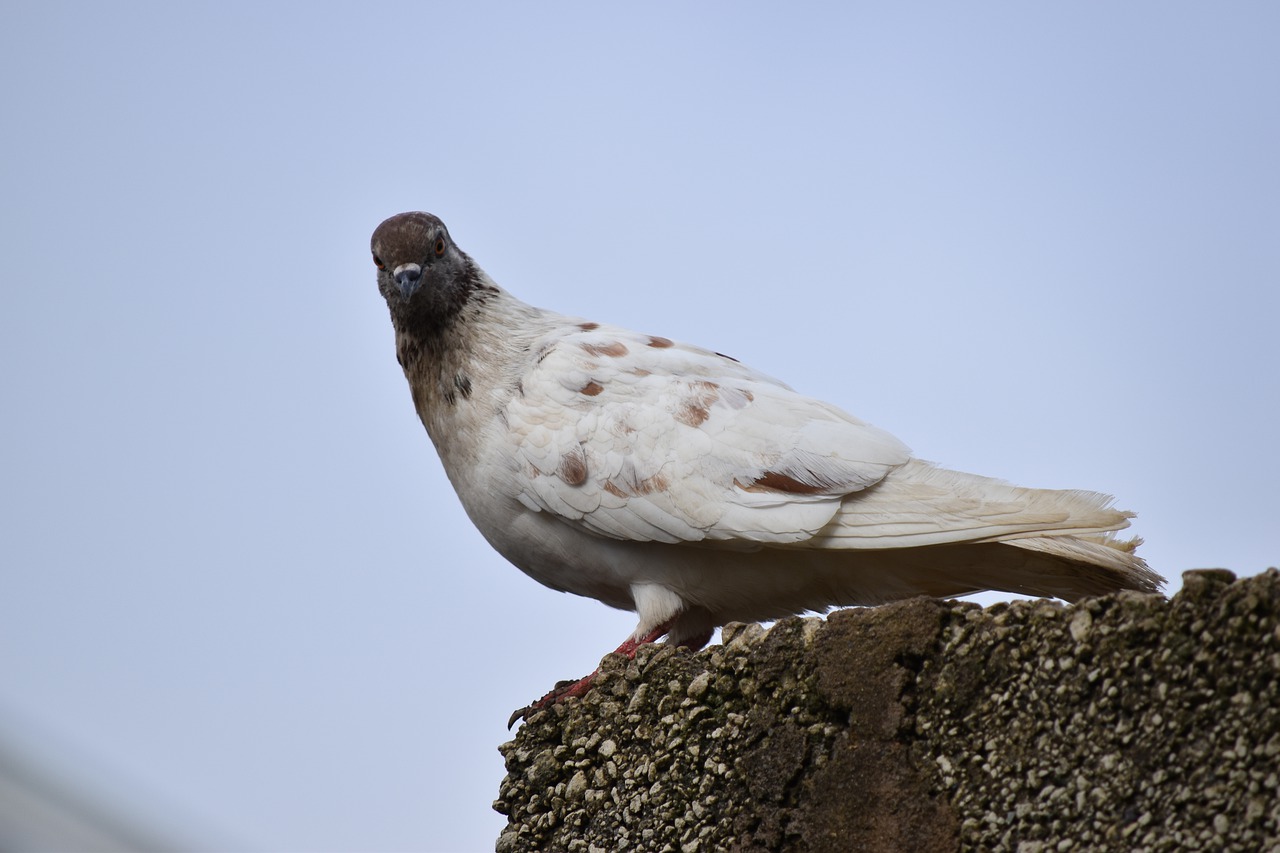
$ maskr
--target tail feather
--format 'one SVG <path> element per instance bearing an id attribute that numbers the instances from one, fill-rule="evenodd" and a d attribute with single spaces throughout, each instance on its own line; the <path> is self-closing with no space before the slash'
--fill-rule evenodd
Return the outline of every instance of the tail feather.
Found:
<path id="1" fill-rule="evenodd" d="M 1135 555 L 1134 551 L 1141 542 L 1140 537 L 1121 541 L 1106 535 L 1085 537 L 1048 537 L 1015 539 L 1002 544 L 1035 552 L 1056 561 L 1062 565 L 1070 579 L 1064 594 L 1053 593 L 1069 601 L 1085 596 L 1103 594 L 1123 589 L 1129 589 L 1145 592 L 1158 592 L 1163 583 L 1163 578 L 1149 568 L 1143 559 Z"/>
<path id="2" fill-rule="evenodd" d="M 678 579 L 680 595 L 697 613 L 689 619 L 717 625 L 730 621 L 755 621 L 772 619 L 807 610 L 822 612 L 833 606 L 876 605 L 918 596 L 948 598 L 989 590 L 1072 601 L 1124 590 L 1157 593 L 1163 580 L 1130 551 L 1136 542 L 1100 537 L 1021 538 L 1010 542 L 960 544 L 874 550 L 769 548 L 747 553 L 710 550 L 686 554 L 699 560 L 699 572 L 684 572 L 673 559 L 673 580 Z"/>
<path id="3" fill-rule="evenodd" d="M 1124 590 L 1158 593 L 1164 580 L 1131 551 L 1140 540 L 1116 540 L 1106 536 L 1025 538 L 1007 542 L 948 545 L 919 548 L 850 552 L 820 552 L 833 561 L 827 565 L 839 572 L 829 577 L 842 604 L 874 604 L 921 594 L 942 598 L 989 590 L 1072 601 Z"/>
<path id="4" fill-rule="evenodd" d="M 834 519 L 812 539 L 789 547 L 816 549 L 843 566 L 843 573 L 830 581 L 842 603 L 872 603 L 917 593 L 941 597 L 992 590 L 1073 600 L 1127 589 L 1157 593 L 1164 580 L 1134 553 L 1141 539 L 1118 539 L 1114 532 L 1128 527 L 1133 513 L 1115 509 L 1109 496 L 1089 491 L 1029 489 L 988 478 L 940 468 L 914 459 L 871 488 L 848 496 Z"/>
<path id="5" fill-rule="evenodd" d="M 811 539 L 747 552 L 722 550 L 682 551 L 672 560 L 673 584 L 691 608 L 687 616 L 689 637 L 711 624 L 770 619 L 805 610 L 823 611 L 831 606 L 880 604 L 921 595 L 944 598 L 988 590 L 1073 600 L 1125 590 L 1158 593 L 1164 580 L 1133 552 L 1141 540 L 1116 538 L 1115 532 L 1128 526 L 1133 514 L 1112 508 L 1110 497 L 1093 492 L 1020 488 L 1002 481 L 939 468 L 913 459 L 872 487 L 846 496 L 834 519 Z M 680 559 L 697 561 L 697 571 L 681 571 Z"/>

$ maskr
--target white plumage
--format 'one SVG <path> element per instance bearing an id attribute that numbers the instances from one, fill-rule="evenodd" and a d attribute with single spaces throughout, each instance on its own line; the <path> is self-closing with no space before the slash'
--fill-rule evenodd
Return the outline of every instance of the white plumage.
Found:
<path id="1" fill-rule="evenodd" d="M 729 542 L 758 545 L 798 543 L 810 539 L 837 516 L 845 495 L 872 485 L 909 460 L 909 451 L 892 436 L 815 400 L 797 394 L 778 382 L 715 353 L 620 329 L 565 319 L 543 340 L 544 355 L 524 372 L 523 391 L 506 406 L 507 436 L 522 464 L 520 501 L 531 510 L 550 512 L 595 534 L 615 539 L 666 542 Z M 758 485 L 769 475 L 796 483 L 791 493 Z"/>
<path id="2" fill-rule="evenodd" d="M 420 416 L 471 519 L 499 552 L 543 584 L 638 611 L 637 641 L 666 630 L 670 641 L 697 644 L 724 621 L 764 619 L 837 605 L 872 604 L 920 594 L 943 596 L 988 589 L 1073 598 L 1125 588 L 1155 591 L 1161 580 L 1112 533 L 1127 526 L 1131 514 L 1110 508 L 1110 498 L 1091 492 L 1029 489 L 920 462 L 894 436 L 722 355 L 704 349 L 530 307 L 497 286 L 452 241 L 442 222 L 427 213 L 392 216 L 375 231 L 372 246 L 397 335 L 397 349 Z"/>

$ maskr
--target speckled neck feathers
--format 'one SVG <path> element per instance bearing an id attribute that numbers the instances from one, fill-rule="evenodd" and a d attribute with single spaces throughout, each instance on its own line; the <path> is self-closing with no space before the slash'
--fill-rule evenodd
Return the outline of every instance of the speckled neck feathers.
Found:
<path id="1" fill-rule="evenodd" d="M 380 291 L 386 300 L 396 334 L 396 354 L 411 389 L 415 407 L 452 475 L 472 457 L 481 432 L 517 387 L 520 368 L 530 358 L 528 340 L 546 326 L 541 313 L 505 292 L 453 241 L 441 220 L 427 213 L 405 213 L 389 218 L 375 230 L 371 243 Z"/>

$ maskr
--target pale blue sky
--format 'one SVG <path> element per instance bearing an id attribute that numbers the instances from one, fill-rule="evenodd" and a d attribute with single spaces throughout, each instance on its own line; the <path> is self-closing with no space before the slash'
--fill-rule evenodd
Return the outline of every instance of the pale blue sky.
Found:
<path id="1" fill-rule="evenodd" d="M 431 210 L 497 281 L 529 302 L 719 349 L 892 431 L 928 460 L 1029 485 L 1104 490 L 1135 511 L 1146 558 L 1165 575 L 1212 565 L 1252 574 L 1280 561 L 1277 340 L 1280 311 L 1280 13 L 1274 3 L 873 4 L 67 4 L 7 4 L 0 33 L 5 140 L 0 172 L 3 289 L 0 360 L 0 734 L 70 780 L 195 847 L 324 851 L 489 849 L 503 822 L 494 812 L 507 715 L 563 678 L 581 676 L 633 628 L 632 616 L 541 588 L 491 552 L 463 515 L 412 409 L 367 251 L 370 231 L 392 212 Z"/>

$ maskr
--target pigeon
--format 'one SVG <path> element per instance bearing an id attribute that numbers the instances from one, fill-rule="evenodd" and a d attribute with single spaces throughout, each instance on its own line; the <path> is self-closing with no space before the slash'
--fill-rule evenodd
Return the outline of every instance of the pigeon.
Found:
<path id="1" fill-rule="evenodd" d="M 467 514 L 494 550 L 542 585 L 637 613 L 638 626 L 616 652 L 633 657 L 638 646 L 659 640 L 696 650 L 724 623 L 764 621 L 835 606 L 874 605 L 916 596 L 949 597 L 987 590 L 1074 600 L 1124 589 L 1157 593 L 1164 580 L 1133 552 L 1141 540 L 1116 538 L 1134 513 L 1113 509 L 1111 497 L 1088 491 L 1034 489 L 940 467 L 920 459 L 889 433 L 715 351 L 527 305 L 495 283 L 454 241 L 442 220 L 424 211 L 392 215 L 374 230 L 371 245 L 379 290 L 389 307 L 397 354 L 419 417 Z M 510 720 L 590 689 L 593 676 L 561 684 Z"/>

